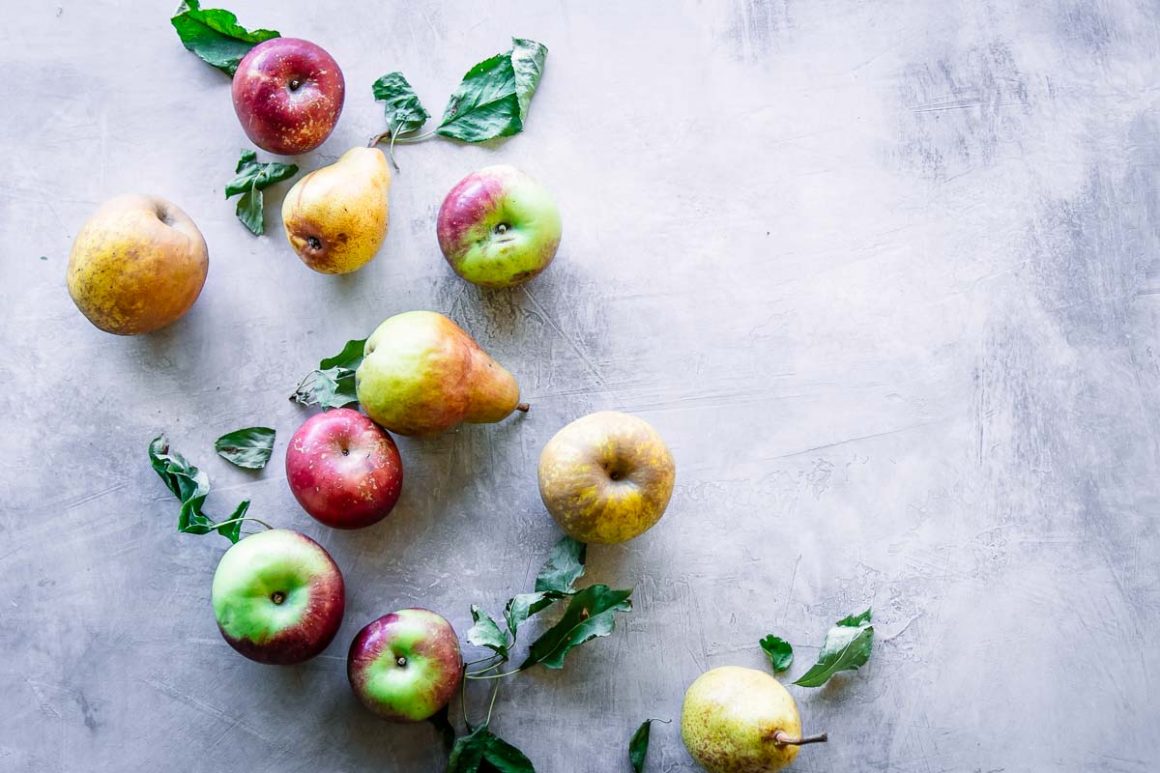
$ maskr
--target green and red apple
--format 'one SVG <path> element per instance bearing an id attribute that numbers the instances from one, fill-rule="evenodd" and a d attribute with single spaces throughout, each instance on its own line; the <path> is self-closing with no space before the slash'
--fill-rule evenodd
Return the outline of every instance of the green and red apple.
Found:
<path id="1" fill-rule="evenodd" d="M 348 679 L 355 694 L 365 707 L 380 717 L 397 722 L 416 722 L 430 718 L 451 700 L 463 676 L 463 667 L 457 635 L 448 621 L 437 613 L 425 609 L 409 608 L 387 614 L 368 624 L 357 634 L 350 647 L 347 666 Z"/>
<path id="2" fill-rule="evenodd" d="M 602 411 L 577 419 L 563 428 L 547 443 L 540 456 L 538 474 L 540 492 L 546 508 L 562 529 L 572 538 L 585 543 L 620 543 L 638 536 L 653 526 L 664 514 L 672 494 L 675 478 L 675 462 L 667 446 L 653 427 L 640 418 L 619 412 Z"/>
<path id="3" fill-rule="evenodd" d="M 232 81 L 232 95 L 236 113 L 247 136 L 259 148 L 281 155 L 298 155 L 315 149 L 329 137 L 341 115 L 345 93 L 345 83 L 342 71 L 331 55 L 315 44 L 301 39 L 277 37 L 265 41 L 252 48 L 239 64 Z"/>
<path id="4" fill-rule="evenodd" d="M 299 663 L 317 655 L 332 641 L 342 621 L 345 604 L 344 580 L 338 566 L 323 547 L 302 533 L 284 529 L 272 529 L 245 537 L 229 549 L 219 562 L 212 583 L 212 606 L 221 634 L 231 646 L 246 657 L 261 663 L 287 665 Z"/>
<path id="5" fill-rule="evenodd" d="M 453 187 L 444 199 L 437 218 L 437 236 L 443 254 L 455 272 L 468 281 L 487 288 L 506 288 L 526 282 L 544 270 L 556 255 L 562 232 L 560 214 L 552 197 L 540 184 L 518 169 L 507 165 L 487 166 L 470 174 Z"/>

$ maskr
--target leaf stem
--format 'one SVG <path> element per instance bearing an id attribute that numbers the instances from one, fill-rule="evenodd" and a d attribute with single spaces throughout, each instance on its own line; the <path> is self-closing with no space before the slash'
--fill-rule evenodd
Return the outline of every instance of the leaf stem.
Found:
<path id="1" fill-rule="evenodd" d="M 496 682 L 493 688 L 491 699 L 489 705 L 488 711 L 483 724 L 485 727 L 489 726 L 497 696 L 502 682 Z"/>
<path id="2" fill-rule="evenodd" d="M 525 669 L 521 667 L 510 671 L 491 674 L 486 673 L 496 667 L 492 667 L 481 671 L 465 674 L 465 679 L 481 680 L 502 678 L 519 673 Z"/>
<path id="3" fill-rule="evenodd" d="M 817 734 L 806 736 L 793 737 L 784 731 L 779 730 L 774 734 L 773 739 L 776 745 L 783 746 L 789 745 L 798 746 L 816 743 L 828 742 L 828 734 L 824 732 Z"/>
<path id="4" fill-rule="evenodd" d="M 246 517 L 234 518 L 221 522 L 213 523 L 210 528 L 215 531 L 221 527 L 238 522 L 253 521 L 260 524 L 268 530 L 272 530 L 274 527 L 258 518 L 247 516 Z"/>

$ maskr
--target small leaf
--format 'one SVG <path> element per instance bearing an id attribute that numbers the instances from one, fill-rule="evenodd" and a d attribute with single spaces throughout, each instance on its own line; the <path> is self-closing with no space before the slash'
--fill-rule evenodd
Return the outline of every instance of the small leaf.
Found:
<path id="1" fill-rule="evenodd" d="M 207 534 L 216 529 L 233 542 L 237 542 L 240 534 L 240 522 L 219 528 L 213 519 L 203 512 L 202 506 L 210 490 L 209 478 L 206 474 L 191 464 L 180 454 L 171 450 L 165 435 L 160 435 L 149 444 L 148 453 L 152 467 L 168 488 L 181 503 L 178 522 L 178 532 L 194 534 Z M 242 518 L 248 509 L 250 503 L 247 499 L 239 504 L 231 518 Z"/>
<path id="2" fill-rule="evenodd" d="M 290 399 L 304 405 L 318 405 L 325 409 L 343 407 L 358 403 L 355 385 L 355 372 L 363 357 L 365 339 L 348 341 L 338 354 L 321 360 L 319 368 L 307 374 L 298 385 Z"/>
<path id="3" fill-rule="evenodd" d="M 535 583 L 535 592 L 555 592 L 563 595 L 575 592 L 574 584 L 585 572 L 586 553 L 587 545 L 565 536 L 555 544 Z"/>
<path id="4" fill-rule="evenodd" d="M 507 637 L 492 618 L 478 606 L 473 604 L 471 608 L 471 614 L 474 624 L 467 634 L 468 641 L 473 645 L 488 648 L 500 655 L 506 660 L 508 656 L 508 641 Z"/>
<path id="5" fill-rule="evenodd" d="M 430 116 L 421 103 L 410 84 L 401 72 L 396 71 L 385 75 L 376 80 L 372 86 L 372 90 L 375 100 L 384 102 L 389 131 L 394 137 L 419 130 Z"/>
<path id="6" fill-rule="evenodd" d="M 218 438 L 215 442 L 214 447 L 218 454 L 228 461 L 237 466 L 249 469 L 261 469 L 267 464 L 272 454 L 276 434 L 274 429 L 263 427 L 251 427 L 233 431 Z"/>
<path id="7" fill-rule="evenodd" d="M 215 530 L 235 544 L 240 540 L 242 520 L 250 508 L 251 500 L 243 500 L 235 509 L 228 519 L 217 526 Z"/>
<path id="8" fill-rule="evenodd" d="M 288 179 L 298 172 L 297 165 L 274 162 L 258 163 L 256 153 L 251 150 L 243 150 L 235 171 L 236 175 L 227 185 L 225 191 L 226 198 L 241 194 L 236 207 L 236 216 L 255 236 L 264 233 L 263 198 L 262 190 L 278 182 Z"/>
<path id="9" fill-rule="evenodd" d="M 793 653 L 791 644 L 780 637 L 770 634 L 759 641 L 760 646 L 770 659 L 772 667 L 775 672 L 782 672 L 789 668 L 793 661 Z"/>
<path id="10" fill-rule="evenodd" d="M 522 669 L 538 663 L 549 669 L 562 669 L 566 655 L 574 648 L 594 638 L 608 636 L 614 629 L 615 624 L 614 617 L 617 612 L 627 612 L 631 610 L 631 589 L 613 590 L 601 583 L 583 588 L 570 598 L 568 606 L 559 622 L 546 631 L 531 645 L 528 657 L 520 667 Z"/>
<path id="11" fill-rule="evenodd" d="M 559 594 L 542 592 L 520 594 L 508 600 L 504 613 L 508 628 L 514 638 L 517 633 L 518 629 L 527 619 L 550 606 L 564 596 Z"/>
<path id="12" fill-rule="evenodd" d="M 871 618 L 871 609 L 859 615 L 844 618 L 828 631 L 816 663 L 793 684 L 805 687 L 818 687 L 824 684 L 836 673 L 847 670 L 856 670 L 868 661 L 872 651 L 874 628 L 868 624 Z"/>
<path id="13" fill-rule="evenodd" d="M 652 719 L 646 719 L 632 735 L 629 745 L 629 760 L 634 773 L 642 773 L 649 745 Z"/>
<path id="14" fill-rule="evenodd" d="M 547 48 L 533 41 L 513 38 L 513 48 L 505 53 L 498 54 L 477 64 L 467 72 L 446 106 L 442 120 L 436 132 L 441 135 L 467 142 L 482 142 L 499 137 L 512 135 L 522 131 L 530 102 L 539 82 L 547 52 Z"/>
<path id="15" fill-rule="evenodd" d="M 170 21 L 186 49 L 194 53 L 207 63 L 232 76 L 235 72 L 240 62 L 253 46 L 268 39 L 279 37 L 279 33 L 273 30 L 259 29 L 250 31 L 239 25 L 235 14 L 223 9 L 201 9 L 199 0 L 185 0 Z"/>
<path id="16" fill-rule="evenodd" d="M 447 773 L 487 773 L 493 771 L 500 773 L 535 773 L 535 768 L 527 757 L 518 749 L 494 735 L 484 724 L 467 735 L 459 738 L 453 747 L 448 763 Z"/>

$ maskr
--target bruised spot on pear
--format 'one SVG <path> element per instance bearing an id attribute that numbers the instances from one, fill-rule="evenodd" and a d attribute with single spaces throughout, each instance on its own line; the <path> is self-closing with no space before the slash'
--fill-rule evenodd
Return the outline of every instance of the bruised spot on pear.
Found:
<path id="1" fill-rule="evenodd" d="M 366 341 L 363 360 L 356 372 L 356 391 L 359 402 L 373 420 L 390 431 L 405 435 L 433 435 L 463 423 L 491 423 L 500 421 L 516 410 L 528 410 L 519 400 L 519 387 L 513 375 L 497 363 L 463 330 L 447 317 L 432 311 L 413 311 L 393 316 L 382 323 Z"/>

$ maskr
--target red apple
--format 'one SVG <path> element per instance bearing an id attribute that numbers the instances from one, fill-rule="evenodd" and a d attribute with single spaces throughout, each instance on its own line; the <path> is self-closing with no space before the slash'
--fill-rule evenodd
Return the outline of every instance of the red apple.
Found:
<path id="1" fill-rule="evenodd" d="M 220 560 L 212 583 L 212 605 L 221 634 L 233 648 L 248 658 L 266 664 L 287 665 L 299 663 L 317 655 L 331 642 L 342 621 L 345 605 L 344 581 L 339 568 L 324 548 L 304 534 L 284 529 L 273 529 L 248 536 L 231 547 Z"/>
<path id="2" fill-rule="evenodd" d="M 286 470 L 288 483 L 298 502 L 312 517 L 331 527 L 349 529 L 365 527 L 380 521 L 392 510 L 400 495 L 403 477 L 403 469 L 398 449 L 389 434 L 360 412 L 346 407 L 315 415 L 306 421 L 291 438 L 286 455 Z"/>
<path id="3" fill-rule="evenodd" d="M 387 614 L 370 623 L 357 634 L 350 647 L 347 670 L 352 689 L 364 706 L 377 715 L 393 721 L 412 722 L 428 719 L 450 702 L 462 679 L 463 667 L 457 635 L 448 621 L 437 613 L 423 609 L 410 608 Z"/>
<path id="4" fill-rule="evenodd" d="M 264 150 L 281 155 L 297 155 L 315 149 L 327 139 L 336 125 L 343 108 L 345 85 L 343 74 L 335 60 L 322 48 L 306 40 L 278 37 L 258 44 L 242 59 L 232 81 L 232 94 L 236 113 L 249 139 Z"/>

